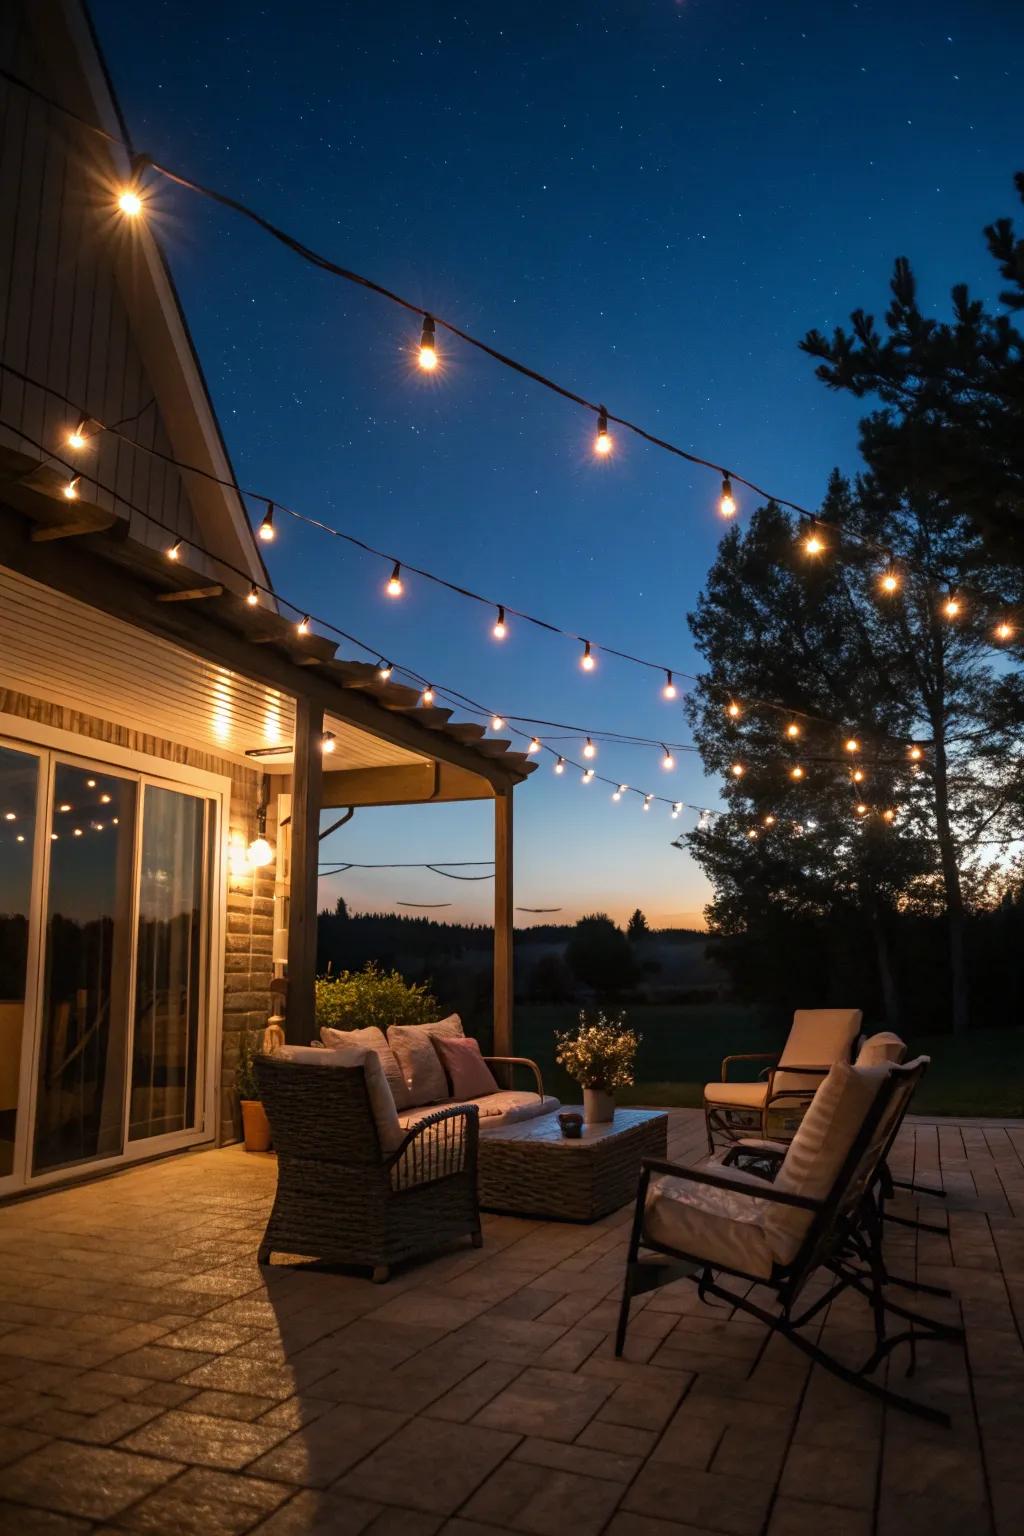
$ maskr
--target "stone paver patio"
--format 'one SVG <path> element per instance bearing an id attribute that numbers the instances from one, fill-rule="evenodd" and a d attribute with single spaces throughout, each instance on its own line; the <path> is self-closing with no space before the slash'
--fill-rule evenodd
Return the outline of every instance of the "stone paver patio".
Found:
<path id="1" fill-rule="evenodd" d="M 674 1286 L 642 1299 L 630 1331 L 627 1361 L 615 1362 L 610 1346 L 629 1210 L 586 1228 L 490 1216 L 482 1250 L 463 1249 L 400 1274 L 387 1286 L 298 1264 L 259 1271 L 254 1256 L 274 1183 L 274 1161 L 232 1148 L 177 1158 L 0 1211 L 0 1532 L 137 1532 L 173 1536 L 292 1536 L 315 1531 L 347 1536 L 485 1536 L 518 1531 L 541 1536 L 805 1536 L 1020 1535 L 1024 1519 L 1024 1123 L 914 1121 L 904 1131 L 896 1172 L 944 1182 L 950 1201 L 920 1200 L 921 1215 L 949 1227 L 941 1238 L 893 1227 L 887 1244 L 892 1269 L 953 1288 L 967 1328 L 968 1348 L 922 1348 L 916 1378 L 904 1385 L 905 1350 L 889 1366 L 900 1386 L 953 1412 L 953 1431 L 933 1429 L 870 1402 L 755 1326 Z M 852 1359 L 867 1352 L 868 1319 L 855 1298 L 842 1298 L 822 1323 L 829 1341 Z M 672 1111 L 669 1154 L 690 1162 L 703 1153 L 702 1119 L 695 1111 Z"/>

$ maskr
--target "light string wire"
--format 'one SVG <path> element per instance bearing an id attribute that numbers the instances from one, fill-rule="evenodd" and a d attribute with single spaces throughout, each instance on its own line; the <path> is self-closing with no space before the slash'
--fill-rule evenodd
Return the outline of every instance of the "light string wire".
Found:
<path id="1" fill-rule="evenodd" d="M 197 182 L 160 163 L 147 154 L 134 152 L 125 140 L 89 122 L 6 69 L 0 68 L 0 76 L 83 128 L 124 151 L 130 158 L 132 179 L 136 187 L 147 167 L 167 180 L 239 214 L 318 269 L 373 292 L 410 313 L 426 318 L 432 331 L 436 325 L 510 369 L 595 415 L 607 443 L 607 423 L 613 422 L 656 447 L 723 477 L 723 491 L 734 481 L 761 497 L 797 514 L 802 522 L 844 536 L 841 526 L 794 501 L 771 492 L 741 474 L 683 448 L 612 412 L 516 359 L 492 347 L 455 324 L 368 277 L 341 266 L 288 233 L 238 199 Z M 409 565 L 410 570 L 469 599 L 514 613 L 527 622 L 580 641 L 586 638 L 500 604 L 427 571 Z M 947 578 L 925 567 L 895 556 L 892 550 L 876 542 L 847 532 L 845 537 L 889 562 L 920 572 L 938 587 L 948 585 Z M 286 507 L 287 513 L 347 540 L 384 559 L 394 559 L 362 541 Z M 594 648 L 656 671 L 675 671 L 604 645 Z M 255 499 L 277 506 L 261 493 L 245 492 Z M 1000 599 L 1000 612 L 1011 612 L 1011 606 Z M 765 708 L 782 708 L 767 701 L 755 701 Z M 678 673 L 694 682 L 693 674 Z M 735 511 L 730 489 L 727 495 Z M 1013 608 L 1015 618 L 1021 609 Z"/>

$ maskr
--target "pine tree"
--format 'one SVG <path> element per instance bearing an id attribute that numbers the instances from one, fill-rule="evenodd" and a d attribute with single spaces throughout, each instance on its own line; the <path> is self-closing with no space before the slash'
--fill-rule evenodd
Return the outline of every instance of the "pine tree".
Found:
<path id="1" fill-rule="evenodd" d="M 640 908 L 635 909 L 628 922 L 626 931 L 627 937 L 632 943 L 649 936 L 650 928 L 645 915 Z"/>

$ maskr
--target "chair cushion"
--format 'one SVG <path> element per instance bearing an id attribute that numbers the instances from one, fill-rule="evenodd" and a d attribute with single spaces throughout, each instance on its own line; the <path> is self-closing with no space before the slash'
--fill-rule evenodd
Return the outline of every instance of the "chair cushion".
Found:
<path id="1" fill-rule="evenodd" d="M 880 1087 L 889 1073 L 885 1067 L 860 1068 L 838 1060 L 823 1080 L 797 1129 L 774 1181 L 776 1190 L 820 1200 L 829 1194 Z M 792 1262 L 812 1221 L 814 1213 L 773 1203 L 765 1216 L 765 1233 L 774 1256 L 781 1263 Z"/>
<path id="2" fill-rule="evenodd" d="M 767 1092 L 767 1084 L 764 1080 L 757 1082 L 712 1082 L 705 1085 L 704 1096 L 706 1102 L 717 1107 L 749 1108 L 760 1110 L 764 1104 Z"/>
<path id="3" fill-rule="evenodd" d="M 432 1036 L 444 1038 L 462 1038 L 464 1034 L 459 1016 L 454 1014 L 438 1022 L 419 1025 L 391 1025 L 387 1030 L 387 1042 L 395 1054 L 406 1088 L 406 1105 L 411 1107 L 439 1103 L 449 1099 L 449 1090 L 444 1070 L 432 1043 Z"/>
<path id="4" fill-rule="evenodd" d="M 452 1098 L 462 1101 L 498 1092 L 498 1085 L 487 1063 L 483 1060 L 478 1040 L 471 1038 L 447 1038 L 436 1034 L 431 1037 L 446 1074 Z"/>
<path id="5" fill-rule="evenodd" d="M 899 1036 L 892 1032 L 884 1031 L 875 1034 L 864 1040 L 858 1053 L 855 1064 L 859 1067 L 876 1066 L 888 1063 L 898 1064 L 902 1062 L 906 1054 L 906 1046 Z"/>
<path id="6" fill-rule="evenodd" d="M 839 1060 L 850 1061 L 863 1016 L 860 1009 L 796 1009 L 790 1032 L 778 1062 L 778 1068 L 805 1066 L 826 1067 Z M 777 1071 L 774 1080 L 774 1094 L 789 1089 L 816 1089 L 820 1080 Z"/>
<path id="7" fill-rule="evenodd" d="M 481 1130 L 492 1130 L 504 1125 L 553 1113 L 559 1109 L 561 1102 L 549 1094 L 541 1098 L 536 1093 L 523 1090 L 499 1090 L 494 1093 L 479 1097 L 415 1108 L 402 1112 L 399 1116 L 400 1124 L 408 1129 L 438 1109 L 450 1108 L 462 1103 L 475 1104 L 479 1112 Z"/>
<path id="8" fill-rule="evenodd" d="M 768 1203 L 756 1193 L 765 1188 L 764 1180 L 735 1168 L 723 1170 L 718 1162 L 710 1160 L 703 1165 L 710 1170 L 726 1173 L 730 1180 L 751 1186 L 750 1196 L 670 1175 L 657 1176 L 648 1185 L 644 1221 L 644 1236 L 651 1241 L 707 1262 L 761 1278 L 770 1277 L 774 1259 L 763 1229 Z"/>
<path id="9" fill-rule="evenodd" d="M 397 1059 L 382 1030 L 375 1026 L 362 1028 L 344 1031 L 321 1026 L 320 1037 L 324 1045 L 329 1048 L 345 1048 L 352 1047 L 373 1050 L 379 1058 L 396 1106 L 399 1110 L 413 1103 Z"/>
<path id="10" fill-rule="evenodd" d="M 327 1048 L 284 1045 L 273 1054 L 278 1059 L 329 1069 L 333 1067 L 363 1068 L 370 1105 L 381 1149 L 386 1152 L 393 1151 L 401 1142 L 404 1134 L 380 1059 L 375 1050 L 351 1046 L 331 1049 Z"/>

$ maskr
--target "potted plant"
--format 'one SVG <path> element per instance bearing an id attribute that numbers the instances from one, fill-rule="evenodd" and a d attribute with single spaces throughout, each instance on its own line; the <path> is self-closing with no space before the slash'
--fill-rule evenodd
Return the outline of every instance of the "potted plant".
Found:
<path id="1" fill-rule="evenodd" d="M 599 1010 L 591 1020 L 583 1010 L 575 1030 L 556 1032 L 556 1060 L 582 1088 L 584 1119 L 587 1124 L 611 1122 L 614 1115 L 614 1089 L 633 1084 L 636 1053 L 642 1037 L 625 1025 L 625 1013 L 607 1014 Z"/>
<path id="2" fill-rule="evenodd" d="M 260 1097 L 260 1090 L 255 1071 L 255 1060 L 259 1053 L 260 1039 L 257 1032 L 245 1031 L 240 1035 L 235 1081 L 240 1103 L 245 1151 L 250 1152 L 265 1152 L 271 1147 L 271 1133 L 269 1121 Z"/>

